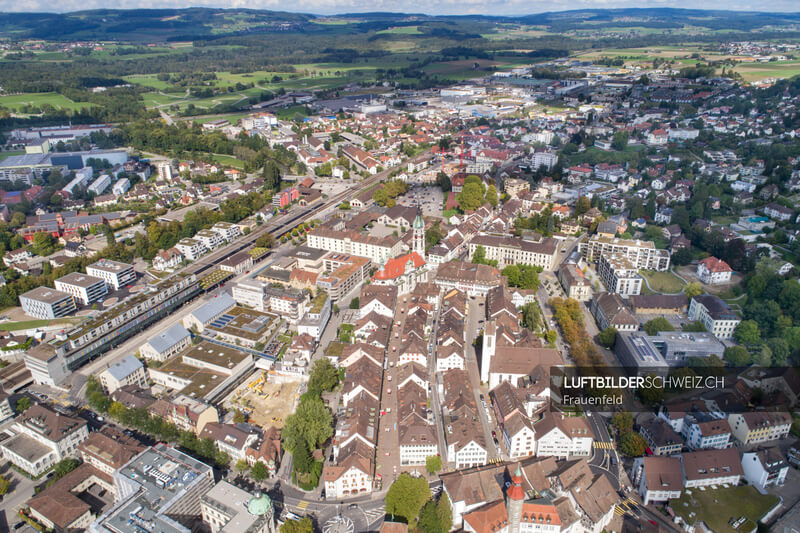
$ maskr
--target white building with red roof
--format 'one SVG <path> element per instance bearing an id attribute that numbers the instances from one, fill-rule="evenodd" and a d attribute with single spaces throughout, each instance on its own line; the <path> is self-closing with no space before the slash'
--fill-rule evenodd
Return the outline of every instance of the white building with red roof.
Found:
<path id="1" fill-rule="evenodd" d="M 711 256 L 704 259 L 698 263 L 697 270 L 697 275 L 702 283 L 712 285 L 730 282 L 731 276 L 733 271 L 729 265 L 724 261 Z"/>
<path id="2" fill-rule="evenodd" d="M 412 252 L 405 255 L 387 260 L 385 264 L 374 275 L 372 280 L 374 284 L 381 285 L 395 286 L 398 290 L 398 294 L 405 294 L 411 292 L 419 282 L 427 282 L 429 271 L 426 261 L 416 252 Z"/>

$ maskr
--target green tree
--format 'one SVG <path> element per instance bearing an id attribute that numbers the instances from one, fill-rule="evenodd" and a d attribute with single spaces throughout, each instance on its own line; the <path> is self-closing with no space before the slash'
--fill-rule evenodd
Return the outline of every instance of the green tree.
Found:
<path id="1" fill-rule="evenodd" d="M 633 427 L 634 418 L 632 414 L 628 412 L 618 412 L 613 415 L 611 421 L 612 426 L 616 428 L 620 435 L 624 434 L 631 431 Z"/>
<path id="2" fill-rule="evenodd" d="M 262 176 L 264 180 L 264 188 L 277 191 L 280 189 L 280 182 L 281 180 L 280 171 L 275 161 L 269 160 L 265 165 L 262 172 Z"/>
<path id="3" fill-rule="evenodd" d="M 775 366 L 781 366 L 785 365 L 787 360 L 791 353 L 791 351 L 788 343 L 784 338 L 776 337 L 767 340 L 767 345 L 772 353 L 772 364 Z"/>
<path id="4" fill-rule="evenodd" d="M 608 348 L 613 348 L 615 344 L 617 335 L 617 330 L 612 325 L 599 333 L 598 338 L 599 343 L 604 346 Z"/>
<path id="5" fill-rule="evenodd" d="M 755 345 L 761 343 L 761 336 L 758 324 L 753 320 L 744 320 L 738 324 L 734 331 L 733 336 L 737 343 L 747 345 Z"/>
<path id="6" fill-rule="evenodd" d="M 666 318 L 662 317 L 657 317 L 650 320 L 643 324 L 643 329 L 650 335 L 656 335 L 660 331 L 674 331 L 674 328 L 671 324 Z"/>
<path id="7" fill-rule="evenodd" d="M 642 401 L 646 404 L 651 405 L 655 405 L 661 402 L 663 398 L 663 388 L 659 386 L 655 386 L 648 387 L 641 387 L 637 389 L 637 393 Z M 654 376 L 653 374 L 650 374 L 650 378 Z"/>
<path id="8" fill-rule="evenodd" d="M 498 203 L 498 197 L 497 190 L 494 184 L 493 184 L 488 187 L 485 197 L 485 199 L 492 207 L 496 207 Z"/>
<path id="9" fill-rule="evenodd" d="M 699 282 L 691 282 L 685 286 L 683 291 L 689 299 L 704 294 L 705 292 L 702 286 Z"/>
<path id="10" fill-rule="evenodd" d="M 452 508 L 450 500 L 446 492 L 442 492 L 437 503 L 437 514 L 439 518 L 439 522 L 443 533 L 447 533 L 451 530 L 453 525 L 452 520 Z"/>
<path id="11" fill-rule="evenodd" d="M 309 374 L 308 390 L 314 392 L 314 394 L 319 395 L 323 392 L 329 392 L 335 388 L 339 381 L 339 375 L 338 371 L 332 364 L 328 358 L 321 358 L 315 362 Z"/>
<path id="12" fill-rule="evenodd" d="M 280 526 L 280 533 L 314 533 L 314 528 L 313 523 L 309 517 L 303 517 L 299 520 L 291 519 L 287 520 Z"/>
<path id="13" fill-rule="evenodd" d="M 629 132 L 625 131 L 619 131 L 614 134 L 612 142 L 612 147 L 616 150 L 622 151 L 626 148 L 629 140 Z"/>
<path id="14" fill-rule="evenodd" d="M 431 496 L 430 489 L 426 480 L 423 477 L 415 478 L 406 473 L 402 473 L 391 485 L 385 497 L 385 509 L 388 514 L 395 515 L 405 519 L 407 523 L 412 524 L 416 521 L 425 502 L 429 500 Z"/>
<path id="15" fill-rule="evenodd" d="M 465 212 L 473 211 L 479 208 L 484 202 L 484 194 L 481 185 L 477 183 L 465 183 L 461 192 L 457 194 L 457 199 L 460 209 Z"/>
<path id="16" fill-rule="evenodd" d="M 260 482 L 266 480 L 269 476 L 269 472 L 266 466 L 260 461 L 256 461 L 256 463 L 251 467 L 250 471 L 250 475 L 255 481 Z"/>
<path id="17" fill-rule="evenodd" d="M 749 352 L 744 346 L 730 346 L 725 349 L 724 354 L 724 359 L 731 365 L 735 367 L 743 367 L 749 365 L 751 361 L 751 357 Z"/>
<path id="18" fill-rule="evenodd" d="M 234 423 L 246 423 L 247 421 L 247 417 L 244 412 L 239 409 L 235 409 L 234 411 L 234 415 L 233 419 Z"/>
<path id="19" fill-rule="evenodd" d="M 244 472 L 248 470 L 249 466 L 246 460 L 242 459 L 236 462 L 234 466 L 234 470 L 238 472 Z"/>
<path id="20" fill-rule="evenodd" d="M 5 477 L 6 476 L 0 475 L 0 496 L 4 496 L 7 494 L 10 487 L 10 480 Z"/>
<path id="21" fill-rule="evenodd" d="M 359 297 L 355 297 L 350 301 L 349 308 L 350 309 L 359 309 L 360 307 L 360 301 Z"/>
<path id="22" fill-rule="evenodd" d="M 687 324 L 681 329 L 685 332 L 706 332 L 707 330 L 704 324 L 700 321 L 695 321 Z"/>
<path id="23" fill-rule="evenodd" d="M 500 273 L 508 279 L 508 285 L 512 287 L 519 287 L 521 279 L 521 273 L 520 268 L 517 264 L 512 264 L 505 267 Z M 477 253 L 477 247 L 476 250 Z"/>
<path id="24" fill-rule="evenodd" d="M 441 457 L 437 456 L 430 456 L 426 458 L 426 469 L 429 474 L 434 474 L 440 471 L 442 467 Z"/>
<path id="25" fill-rule="evenodd" d="M 620 451 L 624 454 L 630 457 L 640 457 L 646 452 L 647 445 L 641 434 L 631 431 L 622 436 L 620 440 Z"/>
<path id="26" fill-rule="evenodd" d="M 305 445 L 308 450 L 315 450 L 330 438 L 333 432 L 332 426 L 333 420 L 330 410 L 326 407 L 320 399 L 310 397 L 301 402 L 294 414 L 288 416 L 282 432 L 282 436 L 288 450 L 293 450 L 299 445 Z"/>
<path id="27" fill-rule="evenodd" d="M 313 460 L 307 447 L 301 443 L 296 446 L 293 450 L 293 465 L 296 470 L 302 473 L 308 473 L 311 471 L 313 464 Z"/>
<path id="28" fill-rule="evenodd" d="M 420 512 L 418 520 L 418 530 L 419 530 L 425 533 L 447 533 L 442 528 L 437 511 L 436 504 L 433 500 L 430 500 L 425 503 Z"/>
<path id="29" fill-rule="evenodd" d="M 31 402 L 30 398 L 26 396 L 22 396 L 22 397 L 18 399 L 16 403 L 15 410 L 19 413 L 24 413 L 31 406 Z"/>

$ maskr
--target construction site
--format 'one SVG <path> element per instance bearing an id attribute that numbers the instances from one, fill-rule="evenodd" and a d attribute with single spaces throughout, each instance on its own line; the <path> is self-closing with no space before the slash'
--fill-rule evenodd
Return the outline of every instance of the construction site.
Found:
<path id="1" fill-rule="evenodd" d="M 279 428 L 283 427 L 286 417 L 293 412 L 299 399 L 298 391 L 301 381 L 291 381 L 270 379 L 270 371 L 257 370 L 239 387 L 230 394 L 224 401 L 224 406 L 230 410 L 241 410 L 248 418 L 248 422 L 264 427 L 275 426 Z"/>

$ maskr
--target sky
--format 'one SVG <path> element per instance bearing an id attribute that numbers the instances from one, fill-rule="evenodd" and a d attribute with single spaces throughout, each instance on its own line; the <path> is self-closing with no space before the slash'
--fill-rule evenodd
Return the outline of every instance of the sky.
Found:
<path id="1" fill-rule="evenodd" d="M 0 12 L 65 12 L 103 8 L 119 9 L 205 7 L 265 9 L 310 13 L 323 15 L 377 11 L 457 15 L 479 14 L 486 15 L 521 15 L 552 11 L 563 11 L 581 9 L 668 7 L 699 9 L 782 12 L 799 12 L 800 6 L 798 0 L 596 0 L 432 0 L 422 2 L 415 0 L 296 0 L 289 2 L 281 0 L 61 0 L 55 3 L 51 0 L 0 0 Z"/>

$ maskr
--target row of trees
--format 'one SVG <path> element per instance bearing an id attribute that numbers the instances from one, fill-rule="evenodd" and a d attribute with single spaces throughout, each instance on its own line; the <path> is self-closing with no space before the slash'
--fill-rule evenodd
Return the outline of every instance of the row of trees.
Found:
<path id="1" fill-rule="evenodd" d="M 125 426 L 134 428 L 141 432 L 161 441 L 177 443 L 180 447 L 203 460 L 208 461 L 224 469 L 230 464 L 230 457 L 224 452 L 218 450 L 214 441 L 206 438 L 200 440 L 194 432 L 186 430 L 181 430 L 161 417 L 151 415 L 145 408 L 129 408 L 119 402 L 114 401 L 106 395 L 102 387 L 94 376 L 89 376 L 86 386 L 85 398 L 92 409 L 110 417 Z"/>
<path id="2" fill-rule="evenodd" d="M 316 361 L 310 372 L 307 391 L 301 396 L 300 403 L 295 413 L 287 417 L 282 433 L 282 438 L 286 449 L 292 452 L 294 469 L 293 475 L 297 483 L 306 490 L 314 489 L 318 482 L 322 471 L 323 461 L 314 461 L 311 454 L 333 436 L 333 416 L 322 400 L 322 394 L 333 390 L 339 384 L 339 373 L 326 357 Z"/>
<path id="3" fill-rule="evenodd" d="M 397 197 L 406 193 L 407 191 L 407 184 L 400 180 L 393 180 L 387 182 L 375 189 L 372 197 L 376 204 L 390 208 L 395 206 Z"/>
<path id="4" fill-rule="evenodd" d="M 585 329 L 583 321 L 584 317 L 580 302 L 573 299 L 564 299 L 555 297 L 550 299 L 549 304 L 554 310 L 554 315 L 561 329 L 564 339 L 570 346 L 570 352 L 578 367 L 586 367 L 603 364 L 603 358 Z"/>

